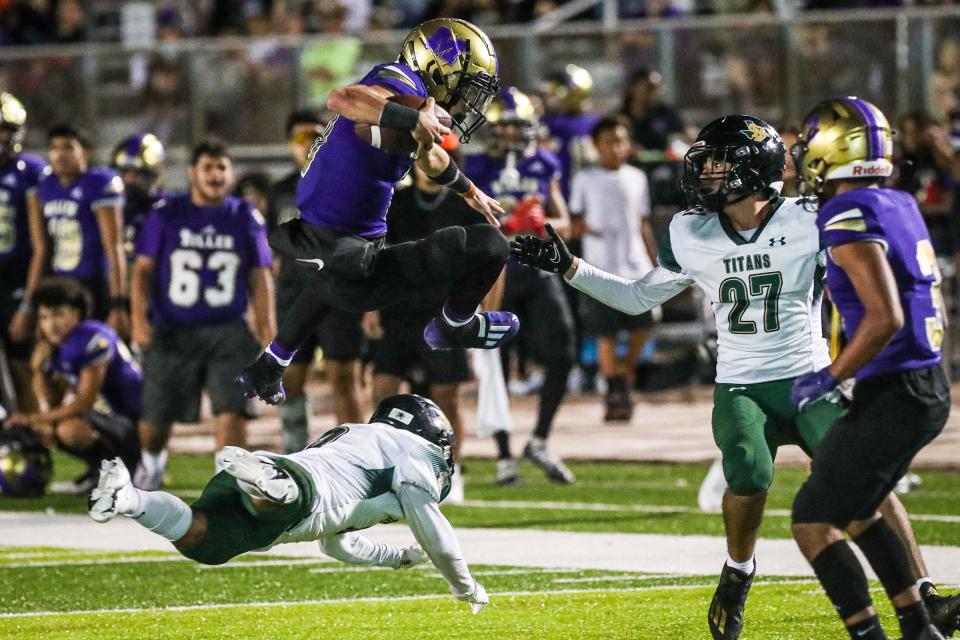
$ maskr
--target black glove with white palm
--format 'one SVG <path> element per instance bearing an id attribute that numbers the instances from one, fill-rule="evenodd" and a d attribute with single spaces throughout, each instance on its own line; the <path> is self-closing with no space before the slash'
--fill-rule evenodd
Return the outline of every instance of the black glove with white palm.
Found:
<path id="1" fill-rule="evenodd" d="M 551 239 L 546 240 L 530 235 L 518 235 L 511 243 L 511 254 L 518 262 L 547 272 L 565 274 L 570 267 L 574 258 L 565 244 L 550 224 L 546 223 L 545 228 Z"/>

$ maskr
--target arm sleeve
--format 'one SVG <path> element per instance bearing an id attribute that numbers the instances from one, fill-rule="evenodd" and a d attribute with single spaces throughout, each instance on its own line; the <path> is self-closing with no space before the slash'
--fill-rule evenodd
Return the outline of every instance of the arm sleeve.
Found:
<path id="1" fill-rule="evenodd" d="M 103 207 L 116 206 L 123 206 L 125 198 L 124 186 L 121 178 L 117 175 L 107 174 L 103 176 L 103 183 L 95 198 L 91 203 L 91 208 L 95 210 Z"/>
<path id="2" fill-rule="evenodd" d="M 92 335 L 86 342 L 83 351 L 76 354 L 77 371 L 103 362 L 109 362 L 113 358 L 115 346 L 112 340 L 107 336 L 99 332 Z"/>
<path id="3" fill-rule="evenodd" d="M 351 564 L 365 566 L 380 566 L 394 568 L 398 568 L 401 562 L 403 550 L 394 546 L 374 542 L 355 532 L 348 532 L 320 539 L 319 544 L 323 553 L 337 560 Z"/>
<path id="4" fill-rule="evenodd" d="M 409 72 L 398 64 L 385 64 L 377 67 L 361 80 L 359 84 L 370 86 L 374 85 L 384 87 L 398 95 L 412 95 L 426 97 L 426 91 L 422 90 L 418 81 L 412 78 Z"/>
<path id="5" fill-rule="evenodd" d="M 686 289 L 694 281 L 690 277 L 659 266 L 638 280 L 629 280 L 594 267 L 581 259 L 576 272 L 569 281 L 572 286 L 595 299 L 622 312 L 633 315 L 639 315 L 660 305 Z"/>
<path id="6" fill-rule="evenodd" d="M 159 258 L 161 246 L 163 222 L 162 215 L 163 208 L 154 208 L 149 214 L 138 236 L 136 250 L 137 256 L 141 255 L 156 260 Z"/>
<path id="7" fill-rule="evenodd" d="M 467 595 L 475 589 L 475 582 L 468 569 L 452 527 L 440 511 L 438 502 L 427 492 L 417 486 L 405 483 L 399 488 L 398 497 L 406 519 L 416 539 L 435 566 L 447 581 L 453 595 Z"/>
<path id="8" fill-rule="evenodd" d="M 268 239 L 266 222 L 261 213 L 255 208 L 250 208 L 250 214 L 251 220 L 250 233 L 252 249 L 252 266 L 257 267 L 270 267 L 273 261 L 272 254 L 269 246 Z"/>
<path id="9" fill-rule="evenodd" d="M 850 243 L 864 241 L 876 241 L 886 246 L 887 242 L 884 231 L 871 208 L 865 205 L 861 205 L 839 211 L 833 208 L 825 207 L 819 212 L 817 223 L 820 229 L 821 245 L 827 248 Z"/>

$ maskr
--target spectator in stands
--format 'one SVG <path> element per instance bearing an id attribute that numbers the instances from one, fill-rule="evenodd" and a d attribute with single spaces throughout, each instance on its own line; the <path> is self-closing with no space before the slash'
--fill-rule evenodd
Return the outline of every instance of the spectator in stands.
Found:
<path id="1" fill-rule="evenodd" d="M 79 0 L 59 0 L 56 6 L 55 15 L 55 22 L 54 43 L 76 43 L 85 41 L 87 37 L 86 28 L 86 13 L 83 3 Z"/>
<path id="2" fill-rule="evenodd" d="M 653 269 L 657 249 L 650 221 L 650 197 L 646 175 L 640 170 L 627 164 L 631 150 L 630 132 L 623 117 L 606 117 L 592 128 L 592 138 L 600 159 L 599 166 L 585 169 L 574 175 L 570 205 L 573 233 L 583 238 L 584 258 L 603 265 L 603 269 L 624 278 L 637 279 Z M 581 301 L 581 311 L 586 334 L 597 338 L 600 371 L 607 381 L 605 422 L 631 421 L 633 409 L 630 393 L 633 385 L 637 360 L 652 331 L 654 324 L 653 312 L 630 316 L 585 297 Z M 620 332 L 629 333 L 627 352 L 623 356 L 617 355 Z"/>
<path id="3" fill-rule="evenodd" d="M 898 169 L 896 187 L 914 195 L 928 227 L 937 255 L 952 255 L 951 238 L 952 223 L 949 218 L 953 208 L 953 174 L 954 152 L 946 129 L 923 112 L 912 112 L 901 117 L 897 127 L 899 135 L 895 139 L 899 146 L 895 165 Z"/>
<path id="4" fill-rule="evenodd" d="M 671 0 L 619 0 L 619 14 L 621 18 L 628 19 L 657 18 L 673 18 L 685 16 L 685 12 Z"/>
<path id="5" fill-rule="evenodd" d="M 51 36 L 49 22 L 45 13 L 46 8 L 41 8 L 45 3 L 32 2 L 28 0 L 10 0 L 0 12 L 0 46 L 34 45 L 49 42 Z"/>
<path id="6" fill-rule="evenodd" d="M 304 47 L 301 55 L 300 66 L 306 77 L 309 104 L 319 105 L 324 104 L 330 91 L 339 86 L 352 76 L 360 56 L 362 43 L 358 38 L 346 34 L 345 29 L 346 9 L 341 5 L 334 3 L 327 3 L 318 15 L 324 38 L 313 40 Z M 311 20 L 307 19 L 308 29 Z"/>
<path id="7" fill-rule="evenodd" d="M 373 390 L 373 404 L 398 393 L 403 382 L 410 383 L 410 392 L 425 395 L 435 401 L 449 418 L 456 437 L 454 451 L 455 471 L 451 479 L 451 490 L 447 500 L 456 505 L 464 500 L 463 476 L 460 469 L 463 447 L 463 420 L 459 404 L 459 386 L 471 379 L 466 350 L 431 350 L 422 340 L 422 327 L 443 307 L 443 292 L 437 298 L 428 296 L 364 315 L 364 329 L 367 337 L 379 340 L 371 345 L 371 357 L 374 367 Z M 413 184 L 397 191 L 388 213 L 387 242 L 393 244 L 419 240 L 435 230 L 456 225 L 484 224 L 484 219 L 451 192 L 427 178 L 426 174 L 415 167 L 413 174 Z M 453 153 L 458 143 L 456 137 L 448 138 L 443 145 Z"/>
<path id="8" fill-rule="evenodd" d="M 360 393 L 363 334 L 361 326 L 362 314 L 333 309 L 317 329 L 298 350 L 284 373 L 283 382 L 287 397 L 280 410 L 285 450 L 289 453 L 304 448 L 308 440 L 309 412 L 305 388 L 318 347 L 322 349 L 327 380 L 331 386 L 334 408 L 338 423 L 363 422 L 366 416 L 362 412 Z M 300 215 L 295 203 L 296 190 L 310 147 L 323 132 L 325 124 L 317 112 L 301 109 L 290 114 L 287 119 L 286 136 L 293 162 L 289 173 L 269 189 L 268 223 L 271 229 Z M 280 319 L 302 290 L 303 280 L 295 261 L 279 259 L 277 274 L 277 314 Z"/>
<path id="9" fill-rule="evenodd" d="M 624 95 L 621 112 L 630 122 L 634 142 L 644 151 L 653 152 L 666 152 L 672 136 L 683 133 L 684 125 L 679 113 L 675 108 L 662 102 L 659 97 L 661 88 L 662 76 L 657 70 L 643 68 L 631 74 L 628 80 Z"/>
<path id="10" fill-rule="evenodd" d="M 168 198 L 148 216 L 140 237 L 132 287 L 133 340 L 145 353 L 143 362 L 145 378 L 143 415 L 140 430 L 143 449 L 135 481 L 140 488 L 154 490 L 162 485 L 172 422 L 195 422 L 199 416 L 200 394 L 205 387 L 210 397 L 215 420 L 215 443 L 218 451 L 227 445 L 246 446 L 246 401 L 232 379 L 275 333 L 271 254 L 267 244 L 265 223 L 260 213 L 245 201 L 228 195 L 234 183 L 233 162 L 224 144 L 209 139 L 193 147 L 189 172 L 190 192 Z M 246 321 L 247 308 L 252 304 L 256 337 L 252 334 Z"/>
<path id="11" fill-rule="evenodd" d="M 182 17 L 175 7 L 167 6 L 157 14 L 158 45 L 151 54 L 147 67 L 147 78 L 144 87 L 145 113 L 139 129 L 154 132 L 159 139 L 172 143 L 186 141 L 189 118 L 187 98 L 189 93 L 188 89 L 187 58 L 177 48 L 177 43 L 182 39 L 183 31 Z"/>
<path id="12" fill-rule="evenodd" d="M 943 41 L 937 54 L 937 64 L 932 78 L 931 95 L 931 110 L 933 117 L 943 120 L 960 107 L 960 40 L 952 38 Z"/>
<path id="13" fill-rule="evenodd" d="M 93 147 L 87 134 L 71 124 L 59 124 L 48 129 L 49 168 L 41 175 L 37 192 L 41 203 L 43 219 L 37 225 L 45 228 L 50 248 L 50 266 L 53 274 L 78 278 L 93 296 L 91 317 L 101 320 L 105 319 L 122 337 L 129 332 L 126 261 L 123 250 L 123 224 L 124 186 L 121 178 L 113 170 L 89 165 Z"/>

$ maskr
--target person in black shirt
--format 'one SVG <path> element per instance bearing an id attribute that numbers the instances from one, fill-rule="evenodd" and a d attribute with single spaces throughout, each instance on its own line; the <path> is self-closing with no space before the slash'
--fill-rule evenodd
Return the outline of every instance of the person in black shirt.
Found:
<path id="1" fill-rule="evenodd" d="M 285 451 L 289 453 L 303 449 L 308 441 L 308 407 L 304 389 L 317 347 L 322 349 L 327 379 L 331 386 L 337 423 L 363 423 L 366 417 L 361 412 L 359 388 L 363 335 L 360 325 L 362 314 L 333 309 L 316 331 L 299 349 L 291 364 L 284 373 L 283 384 L 288 398 L 280 408 Z M 296 164 L 289 174 L 274 184 L 269 193 L 268 225 L 271 230 L 291 219 L 300 217 L 295 202 L 296 188 L 311 145 L 323 132 L 325 124 L 316 111 L 300 110 L 290 114 L 286 125 L 287 141 Z M 277 277 L 277 311 L 278 321 L 282 320 L 285 311 L 291 308 L 303 284 L 302 277 L 299 282 L 292 262 L 275 255 L 275 263 L 279 262 Z"/>
<path id="2" fill-rule="evenodd" d="M 671 136 L 682 133 L 684 128 L 683 122 L 677 110 L 673 107 L 664 103 L 659 99 L 662 77 L 660 73 L 654 70 L 643 68 L 631 74 L 627 82 L 621 111 L 630 121 L 634 142 L 648 152 L 665 152 L 670 144 Z"/>
<path id="3" fill-rule="evenodd" d="M 374 369 L 373 404 L 400 392 L 400 386 L 406 380 L 412 391 L 433 399 L 451 422 L 456 437 L 454 452 L 455 468 L 448 502 L 457 503 L 463 501 L 463 483 L 459 463 L 462 456 L 463 422 L 458 400 L 460 384 L 472 379 L 465 350 L 431 350 L 422 339 L 423 326 L 442 309 L 446 295 L 444 291 L 425 291 L 418 298 L 365 314 L 362 324 L 366 335 L 373 340 L 370 351 Z M 388 228 L 386 243 L 391 245 L 418 240 L 441 228 L 485 223 L 483 216 L 472 209 L 454 193 L 430 180 L 422 171 L 414 166 L 411 184 L 405 188 L 398 188 L 387 215 Z"/>

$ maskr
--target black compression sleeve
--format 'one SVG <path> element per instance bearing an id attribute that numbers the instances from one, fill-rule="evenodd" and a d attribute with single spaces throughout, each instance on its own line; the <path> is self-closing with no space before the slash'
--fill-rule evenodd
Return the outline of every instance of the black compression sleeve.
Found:
<path id="1" fill-rule="evenodd" d="M 381 113 L 379 124 L 381 127 L 398 130 L 411 131 L 416 128 L 419 121 L 419 113 L 416 109 L 393 102 L 387 101 Z"/>
<path id="2" fill-rule="evenodd" d="M 441 173 L 436 176 L 431 176 L 430 179 L 434 182 L 450 189 L 461 195 L 465 194 L 470 191 L 473 185 L 471 181 L 460 170 L 454 160 L 450 158 L 449 164 Z"/>

